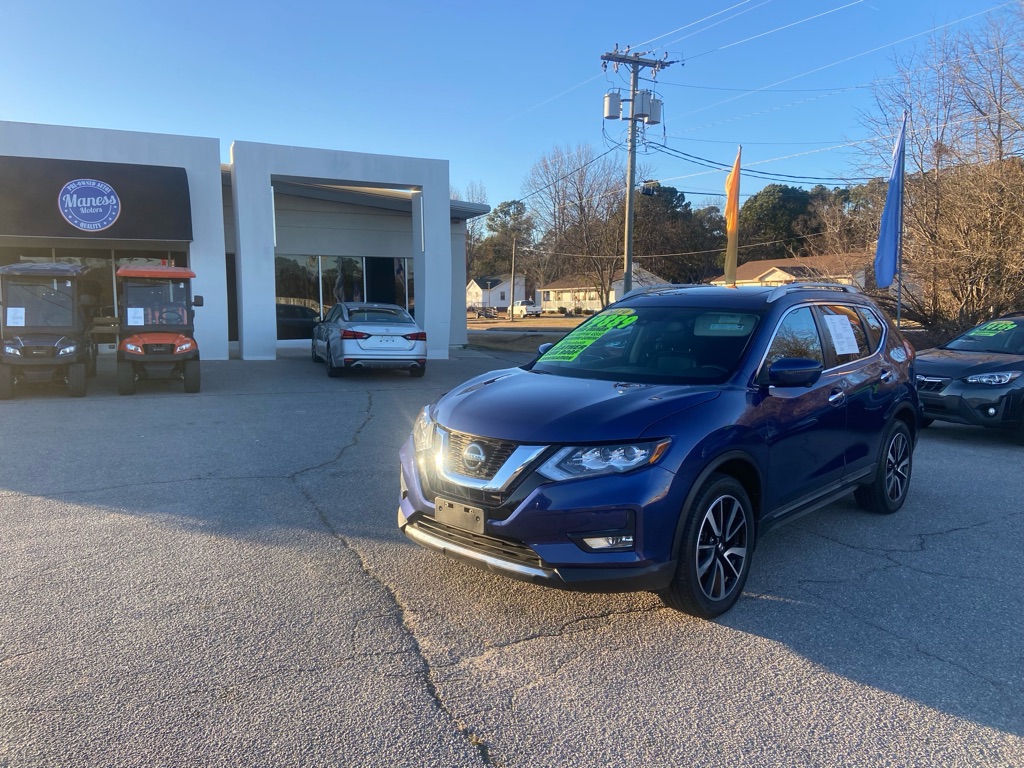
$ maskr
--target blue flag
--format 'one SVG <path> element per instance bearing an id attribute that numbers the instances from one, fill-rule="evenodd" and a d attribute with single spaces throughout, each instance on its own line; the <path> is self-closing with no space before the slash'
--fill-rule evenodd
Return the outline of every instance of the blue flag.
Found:
<path id="1" fill-rule="evenodd" d="M 904 179 L 904 138 L 907 116 L 904 112 L 903 121 L 893 153 L 893 163 L 881 220 L 874 265 L 875 279 L 878 288 L 886 288 L 890 286 L 898 269 L 898 261 L 902 223 L 902 206 Z"/>

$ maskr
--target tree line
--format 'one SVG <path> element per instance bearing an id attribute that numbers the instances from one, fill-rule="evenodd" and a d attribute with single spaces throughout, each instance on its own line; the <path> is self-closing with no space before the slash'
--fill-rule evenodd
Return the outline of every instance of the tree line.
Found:
<path id="1" fill-rule="evenodd" d="M 860 122 L 877 138 L 863 146 L 860 169 L 867 183 L 807 188 L 772 183 L 744 201 L 740 211 L 740 262 L 790 257 L 848 255 L 867 271 L 867 289 L 891 310 L 895 310 L 895 288 L 878 291 L 871 271 L 893 143 L 905 110 L 907 115 L 901 306 L 903 318 L 949 334 L 1001 313 L 1024 308 L 1024 57 L 1021 9 L 991 15 L 980 29 L 937 33 L 923 47 L 893 61 L 894 75 L 873 85 L 874 107 Z M 553 148 L 535 163 L 524 179 L 525 199 L 500 202 L 485 219 L 470 221 L 467 242 L 467 273 L 471 277 L 510 272 L 513 239 L 516 244 L 516 269 L 535 288 L 567 275 L 586 275 L 607 301 L 612 282 L 621 274 L 625 207 L 624 155 L 581 146 Z M 695 207 L 679 189 L 649 181 L 635 198 L 634 263 L 673 283 L 702 283 L 722 274 L 726 242 L 722 200 Z M 486 202 L 486 192 L 478 183 L 466 191 L 471 202 Z M 639 168 L 638 178 L 651 177 L 651 168 Z"/>

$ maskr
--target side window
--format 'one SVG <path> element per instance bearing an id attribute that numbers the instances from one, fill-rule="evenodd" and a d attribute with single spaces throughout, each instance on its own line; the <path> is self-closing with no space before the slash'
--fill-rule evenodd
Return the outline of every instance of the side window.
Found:
<path id="1" fill-rule="evenodd" d="M 333 306 L 325 319 L 328 322 L 338 322 L 341 318 L 341 312 L 342 308 L 340 304 Z"/>
<path id="2" fill-rule="evenodd" d="M 874 312 L 864 307 L 860 307 L 859 312 L 866 328 L 870 353 L 876 352 L 880 346 L 884 330 L 884 326 L 882 322 Z"/>
<path id="3" fill-rule="evenodd" d="M 826 344 L 835 357 L 838 366 L 866 357 L 870 354 L 866 333 L 860 317 L 855 307 L 846 305 L 823 305 L 818 308 L 821 313 L 825 328 Z"/>
<path id="4" fill-rule="evenodd" d="M 761 379 L 767 381 L 768 368 L 776 361 L 782 358 L 802 358 L 815 360 L 824 365 L 824 359 L 821 342 L 811 307 L 802 307 L 787 314 L 780 324 L 767 354 L 765 364 L 761 372 Z"/>

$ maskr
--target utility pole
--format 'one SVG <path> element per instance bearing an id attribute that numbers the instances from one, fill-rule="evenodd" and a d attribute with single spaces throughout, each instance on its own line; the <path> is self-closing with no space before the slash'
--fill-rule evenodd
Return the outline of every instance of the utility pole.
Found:
<path id="1" fill-rule="evenodd" d="M 516 288 L 515 274 L 516 237 L 514 235 L 512 245 L 511 268 L 511 282 L 512 286 L 511 291 L 511 301 L 509 309 L 509 318 L 510 322 L 514 322 L 515 318 L 515 286 Z"/>
<path id="2" fill-rule="evenodd" d="M 614 51 L 601 55 L 603 69 L 610 61 L 617 72 L 620 64 L 628 66 L 630 71 L 629 117 L 608 114 L 608 99 L 606 95 L 606 119 L 626 119 L 629 123 L 627 135 L 627 182 L 625 212 L 623 278 L 623 295 L 632 289 L 634 196 L 637 121 L 642 120 L 647 124 L 658 124 L 661 120 L 661 101 L 652 98 L 650 92 L 638 90 L 640 69 L 645 67 L 652 69 L 652 77 L 656 76 L 658 71 L 678 62 L 668 60 L 667 52 L 662 59 L 643 58 L 640 53 L 630 54 L 628 47 L 620 53 L 617 44 Z M 643 97 L 638 103 L 638 94 Z"/>

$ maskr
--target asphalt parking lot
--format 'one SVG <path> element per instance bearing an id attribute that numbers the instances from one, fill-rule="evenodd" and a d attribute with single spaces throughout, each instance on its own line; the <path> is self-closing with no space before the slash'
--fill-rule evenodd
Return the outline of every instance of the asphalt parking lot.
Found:
<path id="1" fill-rule="evenodd" d="M 948 425 L 930 427 L 918 446 L 910 499 L 900 514 L 877 518 L 844 501 L 785 526 L 761 541 L 743 599 L 714 624 L 673 613 L 651 594 L 589 595 L 554 591 L 504 579 L 416 548 L 396 531 L 397 453 L 419 408 L 466 377 L 526 359 L 524 354 L 463 351 L 455 360 L 431 362 L 423 380 L 388 371 L 332 379 L 301 349 L 269 362 L 206 362 L 201 394 L 185 395 L 178 384 L 141 385 L 134 397 L 118 397 L 112 370 L 103 367 L 85 399 L 69 399 L 61 389 L 34 389 L 0 407 L 0 767 L 17 766 L 762 766 L 1024 766 L 1024 476 L 1020 471 L 1024 450 L 1006 436 Z"/>

